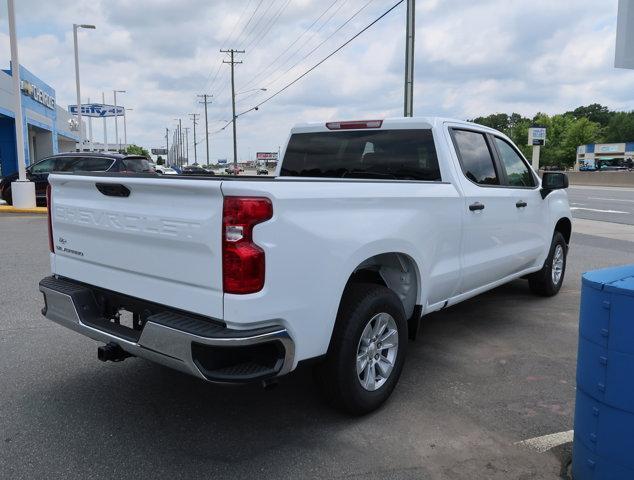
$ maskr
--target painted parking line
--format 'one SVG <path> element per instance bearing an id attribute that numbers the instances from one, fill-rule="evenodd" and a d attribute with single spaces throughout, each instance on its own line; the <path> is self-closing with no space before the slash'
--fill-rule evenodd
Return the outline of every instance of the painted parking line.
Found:
<path id="1" fill-rule="evenodd" d="M 540 453 L 544 453 L 553 448 L 573 441 L 574 430 L 567 431 L 556 433 L 533 438 L 514 443 L 516 445 L 528 447 Z"/>
<path id="2" fill-rule="evenodd" d="M 621 202 L 634 203 L 634 200 L 626 199 L 607 198 L 601 197 L 588 197 L 589 200 L 595 200 L 610 201 Z"/>
<path id="3" fill-rule="evenodd" d="M 595 212 L 602 213 L 623 214 L 630 214 L 630 212 L 614 210 L 598 209 L 589 208 L 583 207 L 570 207 L 570 210 L 581 210 Z"/>

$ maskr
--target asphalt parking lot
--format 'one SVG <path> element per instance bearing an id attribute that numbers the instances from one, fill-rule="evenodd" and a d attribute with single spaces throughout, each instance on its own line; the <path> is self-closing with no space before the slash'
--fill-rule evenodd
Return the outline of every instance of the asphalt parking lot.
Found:
<path id="1" fill-rule="evenodd" d="M 350 418 L 323 405 L 307 367 L 282 380 L 277 388 L 265 391 L 256 386 L 226 388 L 209 384 L 134 357 L 116 365 L 96 361 L 96 343 L 47 321 L 38 313 L 43 303 L 36 283 L 49 272 L 45 216 L 0 215 L 0 271 L 2 275 L 0 334 L 0 477 L 13 479 L 52 478 L 82 479 L 97 478 L 233 478 L 510 479 L 558 479 L 566 449 L 540 453 L 515 444 L 525 439 L 572 429 L 580 276 L 583 271 L 606 266 L 634 262 L 634 242 L 582 233 L 573 237 L 565 283 L 559 295 L 549 300 L 532 296 L 524 281 L 517 281 L 459 305 L 425 318 L 420 340 L 409 344 L 409 354 L 401 381 L 390 401 L 380 410 L 364 418 Z"/>

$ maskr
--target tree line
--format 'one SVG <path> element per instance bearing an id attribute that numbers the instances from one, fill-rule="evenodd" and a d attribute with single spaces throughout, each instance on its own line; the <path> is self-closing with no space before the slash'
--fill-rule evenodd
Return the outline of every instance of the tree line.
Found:
<path id="1" fill-rule="evenodd" d="M 542 149 L 540 153 L 540 165 L 549 165 L 563 167 L 571 167 L 575 164 L 577 146 L 595 143 L 616 143 L 634 141 L 634 112 L 612 111 L 608 107 L 596 103 L 586 106 L 581 106 L 571 111 L 550 116 L 544 113 L 538 113 L 532 118 L 528 118 L 516 113 L 509 114 L 503 113 L 498 113 L 476 118 L 470 121 L 496 129 L 506 134 L 522 151 L 527 158 L 531 157 L 531 147 L 527 145 L 529 127 L 534 126 L 546 127 L 547 131 L 546 145 Z"/>

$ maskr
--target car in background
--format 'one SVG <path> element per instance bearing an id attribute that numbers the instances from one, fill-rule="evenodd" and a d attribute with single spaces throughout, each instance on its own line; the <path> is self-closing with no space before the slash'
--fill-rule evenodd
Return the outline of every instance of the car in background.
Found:
<path id="1" fill-rule="evenodd" d="M 181 168 L 181 175 L 203 175 L 205 176 L 216 175 L 212 172 L 210 172 L 198 165 L 186 165 Z"/>
<path id="2" fill-rule="evenodd" d="M 106 172 L 129 173 L 155 173 L 148 159 L 142 156 L 96 152 L 69 152 L 48 157 L 26 168 L 27 179 L 35 183 L 36 201 L 37 205 L 46 206 L 46 191 L 48 183 L 48 175 L 52 172 Z M 3 177 L 0 181 L 0 196 L 7 204 L 12 205 L 11 183 L 18 179 L 18 172 Z"/>
<path id="3" fill-rule="evenodd" d="M 268 175 L 269 173 L 268 169 L 267 169 L 266 165 L 258 165 L 256 171 L 257 175 Z"/>
<path id="4" fill-rule="evenodd" d="M 227 174 L 233 175 L 237 175 L 241 172 L 244 171 L 242 167 L 231 165 L 224 169 Z"/>
<path id="5" fill-rule="evenodd" d="M 170 167 L 163 165 L 156 165 L 154 168 L 156 172 L 156 173 L 164 175 L 177 175 L 178 173 L 176 170 Z"/>

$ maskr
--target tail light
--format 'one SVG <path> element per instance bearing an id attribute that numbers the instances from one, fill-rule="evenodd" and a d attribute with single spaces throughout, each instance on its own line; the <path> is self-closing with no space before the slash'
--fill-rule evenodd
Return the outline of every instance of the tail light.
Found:
<path id="1" fill-rule="evenodd" d="M 254 243 L 252 235 L 254 226 L 271 218 L 273 214 L 272 202 L 267 198 L 261 197 L 225 197 L 223 208 L 223 288 L 225 293 L 240 294 L 246 294 L 258 292 L 263 288 L 265 277 L 265 253 L 259 246 Z"/>
<path id="2" fill-rule="evenodd" d="M 52 224 L 52 194 L 51 185 L 47 184 L 46 194 L 47 206 L 48 235 L 49 247 L 50 253 L 54 253 L 53 237 Z"/>

